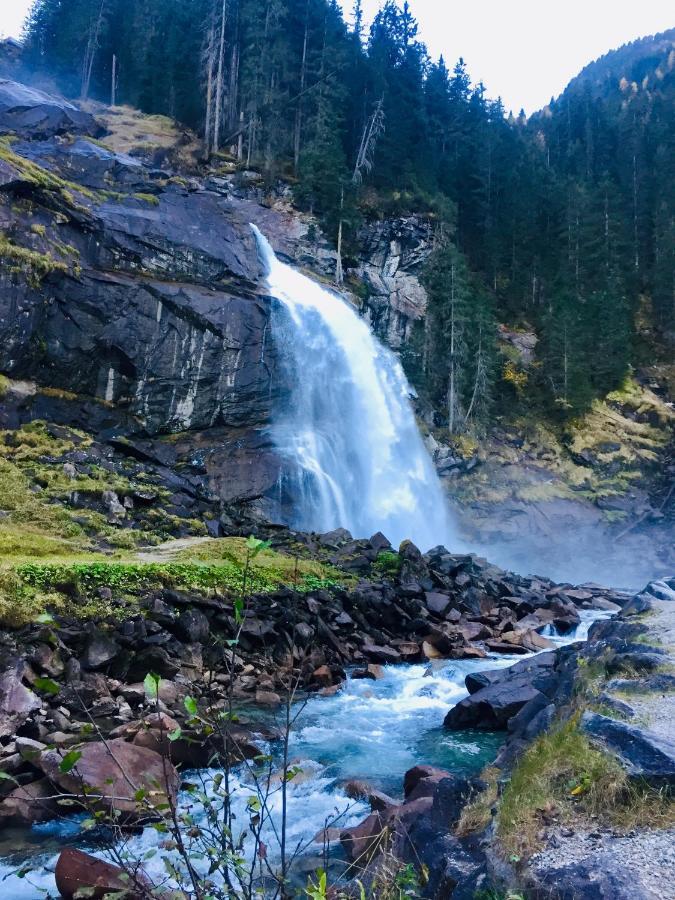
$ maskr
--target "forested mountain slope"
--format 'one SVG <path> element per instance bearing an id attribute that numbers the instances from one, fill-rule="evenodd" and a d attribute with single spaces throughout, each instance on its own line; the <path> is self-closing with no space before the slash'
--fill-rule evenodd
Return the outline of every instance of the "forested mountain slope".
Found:
<path id="1" fill-rule="evenodd" d="M 154 184 L 135 188 L 150 219 L 156 215 L 145 194 L 159 189 L 161 217 L 170 193 L 185 194 L 186 207 L 209 205 L 199 197 L 204 187 L 254 204 L 277 249 L 324 280 L 341 282 L 380 336 L 398 351 L 419 396 L 418 411 L 440 474 L 456 500 L 471 546 L 507 544 L 503 562 L 514 566 L 560 554 L 562 536 L 610 531 L 610 542 L 596 553 L 605 560 L 647 525 L 651 530 L 631 556 L 647 560 L 645 578 L 667 562 L 651 563 L 652 551 L 665 552 L 675 501 L 673 493 L 673 215 L 673 31 L 634 42 L 589 65 L 555 101 L 530 119 L 512 117 L 470 80 L 465 63 L 430 62 L 409 8 L 386 3 L 367 35 L 358 14 L 347 24 L 336 4 L 320 0 L 228 0 L 224 7 L 198 0 L 164 3 L 122 0 L 37 1 L 30 18 L 23 51 L 0 56 L 0 73 L 90 97 L 86 104 L 107 131 L 102 140 L 111 149 L 157 167 Z M 33 147 L 34 159 L 70 160 L 81 147 Z M 40 241 L 17 222 L 3 226 L 10 244 Z M 290 231 L 283 238 L 267 208 L 281 210 Z M 262 456 L 255 482 L 274 477 Z M 513 546 L 522 544 L 525 562 L 514 560 Z M 570 560 L 578 560 L 576 544 L 567 548 Z M 113 62 L 115 103 L 110 108 Z"/>
<path id="2" fill-rule="evenodd" d="M 363 221 L 413 212 L 427 214 L 433 226 L 435 250 L 425 272 L 430 301 L 425 331 L 407 349 L 406 364 L 419 389 L 450 419 L 453 432 L 489 425 L 497 414 L 524 408 L 546 418 L 563 419 L 587 409 L 592 400 L 618 387 L 630 367 L 654 355 L 672 355 L 674 222 L 673 131 L 674 32 L 646 38 L 611 53 L 587 67 L 552 105 L 530 119 L 507 117 L 500 101 L 487 98 L 482 84 L 474 85 L 462 59 L 450 70 L 443 59 L 432 61 L 419 37 L 412 8 L 387 2 L 366 33 L 358 2 L 349 25 L 334 0 L 141 0 L 37 0 L 27 25 L 26 64 L 34 71 L 52 76 L 64 90 L 109 100 L 115 71 L 115 100 L 173 116 L 206 134 L 206 151 L 231 150 L 241 166 L 259 166 L 270 184 L 282 176 L 293 181 L 296 203 L 318 214 L 349 269 Z M 497 321 L 534 330 L 540 340 L 536 365 L 528 369 L 498 353 L 494 338 Z M 641 344 L 638 323 L 650 330 L 650 347 Z"/>

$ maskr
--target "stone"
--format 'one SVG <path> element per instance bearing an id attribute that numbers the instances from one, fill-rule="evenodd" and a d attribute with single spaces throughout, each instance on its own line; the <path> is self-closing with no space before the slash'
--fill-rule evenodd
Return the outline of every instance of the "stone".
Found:
<path id="1" fill-rule="evenodd" d="M 483 730 L 500 730 L 506 728 L 510 719 L 526 704 L 542 693 L 531 684 L 526 676 L 521 679 L 506 680 L 483 688 L 460 702 L 447 713 L 444 722 L 444 727 L 451 730 L 460 730 L 466 728 L 475 728 Z"/>
<path id="2" fill-rule="evenodd" d="M 279 694 L 271 691 L 260 690 L 256 690 L 255 695 L 255 700 L 256 704 L 263 706 L 275 707 L 281 705 L 282 699 Z"/>
<path id="3" fill-rule="evenodd" d="M 0 823 L 4 825 L 13 825 L 28 826 L 52 820 L 60 815 L 60 809 L 54 796 L 58 793 L 47 778 L 42 779 L 19 786 L 10 792 L 0 804 Z"/>
<path id="4" fill-rule="evenodd" d="M 379 663 L 395 663 L 400 662 L 401 658 L 400 652 L 392 647 L 388 646 L 382 646 L 369 643 L 363 644 L 362 652 L 368 657 Z"/>
<path id="5" fill-rule="evenodd" d="M 657 788 L 675 789 L 675 743 L 645 729 L 595 713 L 585 712 L 582 717 L 581 724 L 583 731 L 617 756 L 631 778 L 648 783 Z"/>
<path id="6" fill-rule="evenodd" d="M 98 134 L 102 131 L 92 116 L 62 98 L 56 96 L 8 79 L 0 79 L 0 133 L 11 133 L 35 139 L 43 139 L 58 134 Z"/>
<path id="7" fill-rule="evenodd" d="M 24 761 L 31 763 L 39 759 L 40 755 L 46 748 L 46 744 L 26 737 L 17 737 L 15 741 L 16 750 Z"/>
<path id="8" fill-rule="evenodd" d="M 203 643 L 208 639 L 210 631 L 210 626 L 209 621 L 205 614 L 193 606 L 181 612 L 175 623 L 175 630 L 178 636 L 189 643 Z"/>
<path id="9" fill-rule="evenodd" d="M 333 684 L 333 677 L 330 668 L 324 664 L 315 670 L 312 675 L 312 681 L 322 687 L 327 687 Z"/>
<path id="10" fill-rule="evenodd" d="M 59 678 L 64 672 L 64 664 L 58 650 L 44 643 L 40 643 L 35 648 L 31 654 L 30 659 L 31 665 L 40 671 L 53 678 Z"/>
<path id="11" fill-rule="evenodd" d="M 431 778 L 438 779 L 450 777 L 450 773 L 442 769 L 428 765 L 417 765 L 405 772 L 403 785 L 405 798 L 408 799 L 423 780 Z"/>
<path id="12" fill-rule="evenodd" d="M 39 765 L 46 776 L 63 791 L 70 794 L 81 795 L 83 785 L 90 789 L 90 797 L 92 804 L 108 813 L 118 811 L 126 820 L 139 821 L 160 817 L 151 806 L 166 804 L 168 798 L 174 803 L 177 795 L 178 781 L 175 769 L 171 763 L 152 750 L 130 744 L 119 737 L 106 742 L 98 741 L 83 744 L 76 748 L 81 754 L 74 767 L 64 774 L 60 768 L 64 754 L 58 750 L 48 750 L 41 755 Z M 134 798 L 137 791 L 142 789 L 146 791 L 150 807 Z M 100 797 L 95 801 L 91 799 L 94 792 Z"/>
<path id="13" fill-rule="evenodd" d="M 0 676 L 0 738 L 11 736 L 35 713 L 41 708 L 41 702 L 37 695 L 23 685 L 21 678 L 23 667 L 19 662 L 14 668 L 7 671 Z"/>
<path id="14" fill-rule="evenodd" d="M 430 612 L 434 613 L 440 616 L 444 614 L 450 605 L 451 601 L 449 596 L 444 594 L 433 592 L 427 592 L 425 595 L 425 603 Z"/>
<path id="15" fill-rule="evenodd" d="M 83 667 L 91 671 L 96 671 L 104 668 L 112 662 L 117 656 L 119 652 L 119 645 L 110 637 L 104 633 L 95 632 L 89 636 L 81 661 Z"/>
<path id="16" fill-rule="evenodd" d="M 54 874 L 57 889 L 64 900 L 72 900 L 80 896 L 99 900 L 113 894 L 121 900 L 139 900 L 147 895 L 148 881 L 141 872 L 134 873 L 133 878 L 120 867 L 73 848 L 67 848 L 62 850 L 57 861 Z M 138 889 L 134 891 L 134 880 L 138 881 Z"/>
<path id="17" fill-rule="evenodd" d="M 380 812 L 373 812 L 359 825 L 345 829 L 340 832 L 340 842 L 347 858 L 352 862 L 358 861 L 361 865 L 365 865 L 386 843 L 385 816 Z"/>

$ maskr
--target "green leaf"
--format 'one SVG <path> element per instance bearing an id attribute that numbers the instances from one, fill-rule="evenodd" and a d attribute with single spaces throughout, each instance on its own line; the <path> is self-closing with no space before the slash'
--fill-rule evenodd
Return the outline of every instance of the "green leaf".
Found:
<path id="1" fill-rule="evenodd" d="M 144 679 L 144 686 L 146 697 L 151 700 L 157 700 L 159 695 L 159 689 L 161 680 L 159 676 L 149 672 Z"/>
<path id="2" fill-rule="evenodd" d="M 168 733 L 167 737 L 168 737 L 169 741 L 173 742 L 180 739 L 182 735 L 182 730 L 179 726 L 176 729 Z"/>
<path id="3" fill-rule="evenodd" d="M 267 549 L 269 549 L 271 545 L 271 541 L 264 541 L 257 539 L 252 535 L 247 539 L 246 546 L 250 558 L 255 558 L 260 553 Z"/>
<path id="4" fill-rule="evenodd" d="M 64 756 L 59 765 L 59 769 L 61 773 L 66 774 L 72 770 L 82 756 L 81 752 L 77 750 L 70 751 Z"/>
<path id="5" fill-rule="evenodd" d="M 184 706 L 189 715 L 193 716 L 197 716 L 197 704 L 194 698 L 187 696 L 184 700 Z"/>
<path id="6" fill-rule="evenodd" d="M 59 693 L 61 689 L 60 685 L 52 679 L 43 677 L 37 677 L 34 682 L 35 689 L 54 695 Z"/>

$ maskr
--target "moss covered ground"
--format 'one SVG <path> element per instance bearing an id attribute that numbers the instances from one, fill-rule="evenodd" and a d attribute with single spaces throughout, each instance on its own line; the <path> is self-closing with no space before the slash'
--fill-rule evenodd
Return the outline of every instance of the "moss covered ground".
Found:
<path id="1" fill-rule="evenodd" d="M 143 561 L 138 553 L 172 537 L 175 525 L 199 535 L 206 534 L 203 521 L 177 520 L 162 506 L 168 492 L 143 477 L 134 464 L 127 475 L 124 461 L 113 468 L 92 462 L 76 467 L 66 465 L 74 451 L 85 451 L 92 446 L 92 437 L 81 431 L 36 421 L 15 430 L 0 431 L 0 624 L 18 627 L 46 613 L 61 613 L 86 618 L 96 615 L 122 615 L 146 592 L 168 587 L 202 594 L 226 596 L 241 589 L 247 554 L 246 539 L 237 537 L 207 540 L 200 543 L 176 542 L 177 551 L 156 562 Z M 255 557 L 248 579 L 249 592 L 269 592 L 284 584 L 303 590 L 342 584 L 342 577 L 334 568 L 316 561 L 266 549 Z M 142 511 L 140 521 L 112 525 L 103 511 L 103 492 L 114 491 L 120 499 L 150 487 L 156 498 L 152 509 Z M 7 391 L 9 382 L 0 386 Z M 112 595 L 113 601 L 101 599 Z"/>
<path id="2" fill-rule="evenodd" d="M 451 490 L 461 502 L 495 504 L 513 501 L 540 503 L 560 498 L 597 504 L 607 499 L 620 497 L 658 473 L 660 462 L 675 434 L 675 412 L 671 405 L 645 385 L 629 376 L 621 389 L 596 402 L 586 415 L 557 429 L 538 420 L 521 417 L 502 425 L 503 435 L 457 448 L 461 456 L 469 457 L 477 455 L 484 463 L 470 474 L 452 482 Z M 605 509 L 604 516 L 611 522 L 623 518 L 623 512 Z"/>

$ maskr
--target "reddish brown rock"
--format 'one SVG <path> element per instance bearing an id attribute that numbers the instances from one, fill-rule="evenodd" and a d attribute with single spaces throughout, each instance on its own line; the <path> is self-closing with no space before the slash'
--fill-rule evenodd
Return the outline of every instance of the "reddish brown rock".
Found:
<path id="1" fill-rule="evenodd" d="M 178 776 L 172 763 L 153 750 L 128 743 L 118 738 L 108 741 L 99 741 L 83 744 L 75 749 L 82 754 L 68 773 L 60 770 L 66 751 L 51 750 L 41 754 L 39 764 L 46 776 L 63 791 L 82 797 L 83 789 L 87 789 L 89 800 L 92 804 L 109 812 L 115 811 L 124 814 L 132 819 L 145 819 L 154 815 L 156 806 L 164 807 L 168 800 L 175 802 L 178 788 Z M 139 790 L 145 791 L 145 799 L 139 802 L 135 796 Z"/>
<path id="2" fill-rule="evenodd" d="M 330 668 L 326 665 L 322 665 L 315 670 L 312 675 L 312 682 L 322 687 L 328 687 L 332 685 L 333 679 Z"/>
<path id="3" fill-rule="evenodd" d="M 72 900 L 77 896 L 84 896 L 98 900 L 112 894 L 125 900 L 138 900 L 146 894 L 141 887 L 148 884 L 147 880 L 140 872 L 132 876 L 117 866 L 73 848 L 67 848 L 61 852 L 55 868 L 55 879 L 57 888 L 63 900 Z M 134 890 L 134 881 L 139 887 Z"/>
<path id="4" fill-rule="evenodd" d="M 406 772 L 404 778 L 404 795 L 407 800 L 421 781 L 431 777 L 437 777 L 441 778 L 450 776 L 446 770 L 428 765 L 416 765 Z"/>
<path id="5" fill-rule="evenodd" d="M 386 816 L 378 812 L 374 812 L 358 825 L 341 831 L 340 836 L 340 841 L 347 858 L 352 862 L 358 862 L 363 866 L 381 849 L 385 846 L 388 836 L 388 831 L 385 820 Z"/>

